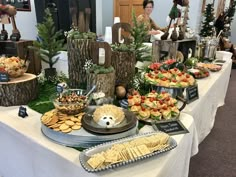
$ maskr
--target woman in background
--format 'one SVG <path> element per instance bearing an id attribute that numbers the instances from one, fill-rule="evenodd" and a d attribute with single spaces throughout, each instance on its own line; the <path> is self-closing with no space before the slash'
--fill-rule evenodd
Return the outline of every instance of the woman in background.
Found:
<path id="1" fill-rule="evenodd" d="M 150 16 L 153 10 L 154 4 L 155 3 L 151 0 L 144 0 L 143 3 L 144 14 L 142 14 L 137 17 L 137 21 L 140 23 L 144 23 L 146 26 L 148 30 L 148 35 L 155 35 L 161 33 L 157 30 L 164 31 L 162 32 L 166 31 L 166 28 L 161 28 L 155 24 L 155 23 L 151 17 Z"/>

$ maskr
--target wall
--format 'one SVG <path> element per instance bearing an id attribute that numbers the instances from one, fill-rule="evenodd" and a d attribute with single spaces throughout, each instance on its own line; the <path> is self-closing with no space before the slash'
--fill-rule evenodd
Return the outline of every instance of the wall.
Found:
<path id="1" fill-rule="evenodd" d="M 35 40 L 37 35 L 37 31 L 36 26 L 37 22 L 36 21 L 36 17 L 34 1 L 35 0 L 31 0 L 31 11 L 17 11 L 16 17 L 15 18 L 17 27 L 21 34 L 21 39 Z M 9 24 L 7 25 L 6 26 L 6 30 L 8 31 L 8 35 L 10 36 L 12 32 L 12 26 L 13 25 Z"/>
<path id="2" fill-rule="evenodd" d="M 232 42 L 232 43 L 236 45 L 236 13 L 235 13 L 233 21 L 231 25 L 231 38 L 230 38 Z"/>
<path id="3" fill-rule="evenodd" d="M 97 27 L 96 32 L 97 30 L 97 35 L 104 35 L 105 33 L 105 27 L 108 26 L 112 26 L 113 24 L 113 0 L 96 0 L 96 11 L 97 15 L 96 19 Z"/>

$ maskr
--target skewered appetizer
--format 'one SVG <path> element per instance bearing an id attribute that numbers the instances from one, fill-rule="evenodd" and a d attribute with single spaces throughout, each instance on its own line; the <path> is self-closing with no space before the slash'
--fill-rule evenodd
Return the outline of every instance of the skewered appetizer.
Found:
<path id="1" fill-rule="evenodd" d="M 183 72 L 176 68 L 174 68 L 167 71 L 165 70 L 158 70 L 150 71 L 149 73 L 145 73 L 145 80 L 151 84 L 158 86 L 160 86 L 172 88 L 183 88 L 194 85 L 196 82 L 194 78 L 190 74 Z"/>
<path id="2" fill-rule="evenodd" d="M 137 91 L 134 95 L 130 95 L 128 98 L 128 107 L 130 111 L 136 114 L 139 119 L 144 120 L 167 120 L 173 118 L 177 118 L 180 113 L 180 112 L 176 105 L 177 105 L 177 100 L 171 97 L 169 93 L 165 92 L 163 92 L 159 94 L 154 90 L 153 91 L 149 93 L 144 96 L 140 95 Z M 139 98 L 141 99 L 137 99 L 137 97 Z"/>

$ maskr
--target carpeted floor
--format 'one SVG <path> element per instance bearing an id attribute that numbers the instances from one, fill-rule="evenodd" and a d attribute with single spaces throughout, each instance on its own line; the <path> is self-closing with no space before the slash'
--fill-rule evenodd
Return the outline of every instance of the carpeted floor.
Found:
<path id="1" fill-rule="evenodd" d="M 191 158 L 190 164 L 189 177 L 236 177 L 236 71 L 234 68 L 231 73 L 231 76 L 228 91 L 226 96 L 225 105 L 219 108 L 217 112 L 215 123 L 214 127 L 211 132 L 206 138 L 199 146 L 199 153 L 195 156 Z"/>

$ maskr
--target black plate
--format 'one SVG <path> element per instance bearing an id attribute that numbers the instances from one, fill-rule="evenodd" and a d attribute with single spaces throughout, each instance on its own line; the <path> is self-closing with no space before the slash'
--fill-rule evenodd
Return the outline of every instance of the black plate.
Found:
<path id="1" fill-rule="evenodd" d="M 123 110 L 125 114 L 125 119 L 118 125 L 112 128 L 106 128 L 102 127 L 93 120 L 92 113 L 96 110 L 95 109 L 90 113 L 88 113 L 83 116 L 82 121 L 83 128 L 92 133 L 101 134 L 107 134 L 105 135 L 120 133 L 128 130 L 136 126 L 137 120 L 135 114 L 127 110 L 123 109 Z"/>

